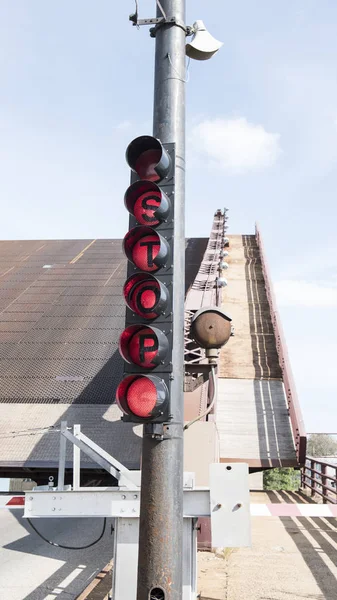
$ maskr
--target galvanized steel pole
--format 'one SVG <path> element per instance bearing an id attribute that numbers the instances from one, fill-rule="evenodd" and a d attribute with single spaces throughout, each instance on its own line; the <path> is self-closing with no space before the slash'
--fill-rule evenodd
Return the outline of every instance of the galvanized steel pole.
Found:
<path id="1" fill-rule="evenodd" d="M 158 441 L 148 436 L 143 436 L 139 554 L 137 600 L 182 600 L 183 498 L 183 418 L 184 400 L 183 391 L 184 369 L 184 334 L 185 222 L 185 54 L 186 33 L 181 25 L 185 23 L 185 0 L 160 0 L 161 9 L 157 4 L 157 17 L 163 17 L 162 8 L 167 18 L 175 17 L 176 22 L 162 24 L 156 32 L 153 135 L 165 143 L 174 142 L 176 146 L 175 190 L 174 213 L 175 223 L 174 244 L 173 315 L 173 378 L 171 388 L 171 412 L 173 417 L 167 429 L 165 440 Z"/>

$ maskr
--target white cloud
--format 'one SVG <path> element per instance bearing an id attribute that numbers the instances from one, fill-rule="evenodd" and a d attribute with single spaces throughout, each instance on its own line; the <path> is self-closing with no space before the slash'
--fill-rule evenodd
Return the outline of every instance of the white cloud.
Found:
<path id="1" fill-rule="evenodd" d="M 250 123 L 243 117 L 228 119 L 207 119 L 194 126 L 190 136 L 191 148 L 204 158 L 208 158 L 211 164 L 228 172 L 239 173 L 264 169 L 273 165 L 280 155 L 281 151 L 279 140 L 281 136 L 277 133 L 268 133 L 263 126 Z"/>
<path id="2" fill-rule="evenodd" d="M 309 281 L 283 280 L 275 283 L 275 291 L 277 303 L 281 306 L 316 307 L 337 307 L 337 287 L 330 287 L 308 282 Z"/>

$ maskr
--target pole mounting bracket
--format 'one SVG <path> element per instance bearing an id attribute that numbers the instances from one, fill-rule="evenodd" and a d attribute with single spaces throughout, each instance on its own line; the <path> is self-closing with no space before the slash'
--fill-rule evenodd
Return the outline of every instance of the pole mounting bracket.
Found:
<path id="1" fill-rule="evenodd" d="M 157 439 L 158 441 L 162 441 L 165 437 L 165 428 L 163 423 L 146 423 L 144 426 L 144 435 L 152 437 L 153 439 Z"/>
<path id="2" fill-rule="evenodd" d="M 175 17 L 163 17 L 142 19 L 138 19 L 138 12 L 130 15 L 129 18 L 133 25 L 139 27 L 145 25 L 155 25 L 150 30 L 150 36 L 154 38 L 156 37 L 156 34 L 159 28 L 163 27 L 165 25 L 171 25 L 173 24 L 183 29 L 187 36 L 192 35 L 193 31 L 193 27 L 187 26 L 181 21 Z"/>

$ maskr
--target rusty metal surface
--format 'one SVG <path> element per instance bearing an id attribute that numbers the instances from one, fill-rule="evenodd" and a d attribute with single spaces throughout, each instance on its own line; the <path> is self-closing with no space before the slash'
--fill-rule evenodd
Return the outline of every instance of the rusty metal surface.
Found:
<path id="1" fill-rule="evenodd" d="M 296 448 L 296 453 L 299 464 L 304 465 L 306 456 L 306 436 L 304 423 L 289 359 L 284 335 L 279 314 L 277 308 L 275 296 L 272 288 L 272 284 L 269 270 L 265 255 L 264 248 L 260 232 L 256 224 L 256 238 L 260 253 L 262 266 L 262 270 L 265 281 L 267 299 L 270 307 L 270 311 L 276 339 L 276 343 L 279 362 L 282 372 L 291 422 Z"/>
<path id="2" fill-rule="evenodd" d="M 1 241 L 0 247 L 0 403 L 19 403 L 110 404 L 114 401 L 116 388 L 122 376 L 122 362 L 118 350 L 118 338 L 124 326 L 125 307 L 122 290 L 126 275 L 126 260 L 122 252 L 122 240 L 89 240 L 76 240 Z M 207 240 L 190 238 L 186 240 L 186 279 L 191 285 Z"/>
<path id="3" fill-rule="evenodd" d="M 208 242 L 208 238 L 190 238 L 186 240 L 185 257 L 186 262 L 185 285 L 185 296 L 187 295 L 197 275 L 201 263 L 207 247 Z"/>
<path id="4" fill-rule="evenodd" d="M 227 228 L 226 224 L 227 220 L 226 211 L 217 210 L 214 216 L 210 236 L 207 241 L 204 253 L 199 263 L 199 267 L 196 271 L 194 280 L 187 293 L 185 305 L 185 325 L 184 329 L 185 349 L 184 356 L 185 364 L 197 364 L 205 360 L 205 352 L 191 336 L 190 332 L 191 322 L 198 309 L 208 306 L 219 306 L 221 302 L 221 295 L 217 286 L 217 280 L 219 273 L 220 253 L 224 247 L 224 236 Z M 187 405 L 187 414 L 194 418 L 205 411 L 208 400 L 208 383 L 200 372 L 193 375 L 189 374 L 185 375 L 185 408 Z M 200 388 L 195 389 L 198 383 Z"/>
<path id="5" fill-rule="evenodd" d="M 217 292 L 216 282 L 218 275 L 218 271 L 220 260 L 220 253 L 224 246 L 224 233 L 226 229 L 226 212 L 224 215 L 219 209 L 214 216 L 211 230 L 206 249 L 201 261 L 193 283 L 187 295 L 186 302 L 186 310 L 196 310 L 202 307 L 215 305 L 219 305 L 219 298 Z"/>
<path id="6" fill-rule="evenodd" d="M 205 348 L 221 348 L 228 340 L 231 335 L 231 322 L 223 317 L 223 315 L 214 311 L 208 311 L 201 314 L 197 313 L 192 324 L 192 331 L 194 339 Z"/>

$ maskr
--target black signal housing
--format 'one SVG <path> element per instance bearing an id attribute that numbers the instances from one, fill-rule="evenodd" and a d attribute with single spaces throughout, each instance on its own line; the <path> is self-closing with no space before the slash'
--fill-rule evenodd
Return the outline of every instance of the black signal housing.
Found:
<path id="1" fill-rule="evenodd" d="M 123 288 L 126 310 L 125 328 L 120 337 L 119 349 L 124 362 L 124 377 L 118 387 L 116 400 L 123 413 L 122 420 L 146 424 L 157 423 L 168 423 L 170 419 L 170 391 L 172 375 L 172 349 L 173 327 L 172 302 L 173 292 L 175 154 L 175 144 L 162 144 L 160 140 L 149 136 L 140 136 L 131 142 L 126 151 L 126 159 L 131 170 L 131 181 L 124 197 L 124 203 L 130 215 L 129 222 L 129 229 L 123 240 L 123 250 L 128 260 L 127 279 Z"/>

